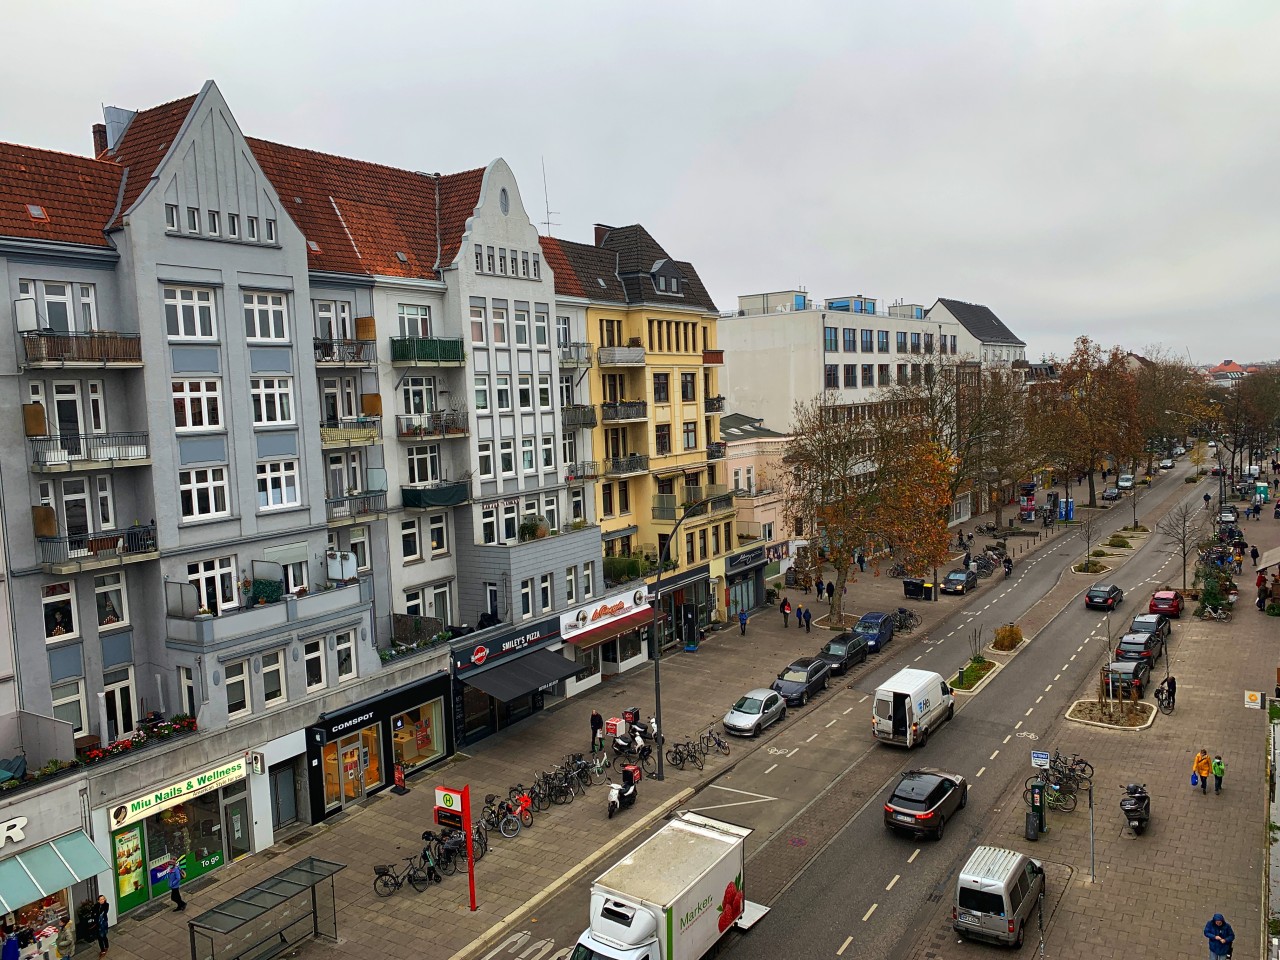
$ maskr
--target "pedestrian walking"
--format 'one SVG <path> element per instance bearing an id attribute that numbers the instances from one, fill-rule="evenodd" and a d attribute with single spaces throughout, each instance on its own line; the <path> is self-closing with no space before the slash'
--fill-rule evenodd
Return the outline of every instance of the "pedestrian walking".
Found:
<path id="1" fill-rule="evenodd" d="M 856 561 L 861 572 L 865 572 L 866 566 L 866 560 L 863 551 L 859 550 L 856 556 Z"/>
<path id="2" fill-rule="evenodd" d="M 96 922 L 96 929 L 100 950 L 100 958 L 106 955 L 109 949 L 109 942 L 108 938 L 110 906 L 104 894 L 99 894 L 93 910 L 93 915 Z"/>
<path id="3" fill-rule="evenodd" d="M 784 628 L 787 628 L 789 623 L 789 618 L 792 608 L 789 600 L 784 596 L 780 604 L 780 609 L 784 623 Z"/>
<path id="4" fill-rule="evenodd" d="M 1197 780 L 1198 784 L 1202 790 L 1202 794 L 1207 794 L 1207 780 L 1211 772 L 1211 761 L 1207 751 L 1202 748 L 1196 755 L 1193 762 L 1193 773 Z"/>
<path id="5" fill-rule="evenodd" d="M 1256 545 L 1251 545 L 1249 553 L 1255 569 L 1257 568 L 1259 556 L 1259 551 Z"/>
<path id="6" fill-rule="evenodd" d="M 834 582 L 832 581 L 828 581 L 826 587 L 826 596 L 829 601 L 833 600 L 835 591 Z"/>
<path id="7" fill-rule="evenodd" d="M 75 941 L 74 932 L 70 925 L 70 917 L 62 920 L 55 944 L 58 957 L 62 960 L 70 960 L 74 953 L 75 947 Z"/>
<path id="8" fill-rule="evenodd" d="M 805 630 L 806 634 L 811 632 L 811 626 L 812 616 L 810 608 L 805 608 L 803 612 L 803 617 Z"/>
<path id="9" fill-rule="evenodd" d="M 1220 794 L 1222 784 L 1222 780 L 1225 773 L 1225 765 L 1220 755 L 1215 755 L 1211 764 L 1211 769 L 1215 782 L 1215 794 Z"/>
<path id="10" fill-rule="evenodd" d="M 820 574 L 816 578 L 815 584 L 816 586 L 816 594 L 820 599 L 824 594 L 824 582 Z"/>
<path id="11" fill-rule="evenodd" d="M 1164 682 L 1167 692 L 1169 705 L 1172 710 L 1175 706 L 1176 696 L 1176 687 L 1177 685 L 1175 676 L 1169 675 Z"/>
<path id="12" fill-rule="evenodd" d="M 3 936 L 3 946 L 0 950 L 0 960 L 19 960 L 21 953 L 21 949 L 16 931 L 11 929 L 7 926 L 0 927 L 0 932 Z"/>
<path id="13" fill-rule="evenodd" d="M 963 558 L 963 566 L 966 570 L 969 569 L 972 562 L 972 558 L 971 551 L 967 550 L 966 551 Z"/>
<path id="14" fill-rule="evenodd" d="M 1234 939 L 1234 932 L 1221 913 L 1215 913 L 1204 929 L 1204 935 L 1208 941 L 1209 949 L 1210 958 L 1230 956 Z"/>
<path id="15" fill-rule="evenodd" d="M 169 888 L 171 901 L 175 904 L 174 912 L 181 912 L 185 910 L 186 904 L 181 895 L 181 870 L 177 860 L 171 860 L 167 870 Z"/>
<path id="16" fill-rule="evenodd" d="M 1258 610 L 1265 611 L 1267 601 L 1270 595 L 1270 591 L 1263 577 L 1264 582 L 1257 587 L 1257 597 L 1255 604 Z"/>
<path id="17" fill-rule="evenodd" d="M 739 612 L 738 619 L 740 627 L 740 635 L 745 636 L 746 632 L 748 617 L 745 609 Z"/>
<path id="18" fill-rule="evenodd" d="M 801 583 L 802 593 L 805 595 L 809 595 L 811 587 L 811 579 L 807 574 L 802 578 Z"/>
<path id="19" fill-rule="evenodd" d="M 592 709 L 590 718 L 591 738 L 591 746 L 590 753 L 595 753 L 603 750 L 604 746 L 603 735 L 604 719 L 597 709 Z"/>

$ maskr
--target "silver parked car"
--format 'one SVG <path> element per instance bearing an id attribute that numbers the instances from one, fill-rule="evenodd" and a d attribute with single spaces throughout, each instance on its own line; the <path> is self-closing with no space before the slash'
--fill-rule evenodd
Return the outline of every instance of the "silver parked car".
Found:
<path id="1" fill-rule="evenodd" d="M 741 697 L 726 714 L 722 722 L 726 733 L 747 736 L 756 736 L 771 723 L 786 718 L 786 703 L 778 692 L 764 688 L 758 688 L 748 692 Z"/>

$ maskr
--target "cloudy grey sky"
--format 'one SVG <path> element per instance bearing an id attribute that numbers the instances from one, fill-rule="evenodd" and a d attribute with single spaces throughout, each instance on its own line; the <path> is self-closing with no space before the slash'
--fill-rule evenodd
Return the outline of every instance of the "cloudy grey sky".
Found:
<path id="1" fill-rule="evenodd" d="M 1066 352 L 1079 333 L 1140 350 L 1155 344 L 1200 362 L 1273 358 L 1280 354 L 1269 331 L 1280 283 L 1279 5 L 1272 0 L 1058 0 L 865 2 L 861 0 L 698 0 L 621 3 L 557 0 L 547 3 L 258 0 L 201 4 L 8 0 L 5 6 L 6 53 L 0 60 L 0 138 L 87 155 L 102 103 L 141 108 L 185 95 L 214 78 L 249 135 L 420 170 L 449 172 L 479 166 L 500 155 L 511 163 L 535 221 L 543 219 L 542 158 L 559 236 L 590 242 L 590 224 L 643 222 L 675 257 L 693 261 L 723 310 L 740 294 L 805 286 L 815 297 L 857 293 L 928 304 L 941 295 L 987 303 L 1029 344 L 1029 355 Z"/>

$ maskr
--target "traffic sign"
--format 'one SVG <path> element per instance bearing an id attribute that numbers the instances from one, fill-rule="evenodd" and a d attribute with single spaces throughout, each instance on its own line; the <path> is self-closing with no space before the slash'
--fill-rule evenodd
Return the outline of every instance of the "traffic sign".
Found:
<path id="1" fill-rule="evenodd" d="M 1034 768 L 1047 769 L 1050 765 L 1050 756 L 1048 752 L 1042 751 L 1031 751 L 1031 763 Z"/>
<path id="2" fill-rule="evenodd" d="M 1262 703 L 1262 693 L 1255 691 L 1245 691 L 1245 706 L 1254 709 L 1261 709 Z"/>
<path id="3" fill-rule="evenodd" d="M 447 787 L 437 786 L 435 792 L 435 806 L 447 809 L 461 811 L 463 805 L 462 791 Z"/>

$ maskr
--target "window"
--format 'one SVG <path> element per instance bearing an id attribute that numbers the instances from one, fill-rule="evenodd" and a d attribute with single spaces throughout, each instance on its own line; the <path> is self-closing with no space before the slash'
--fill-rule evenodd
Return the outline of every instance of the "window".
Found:
<path id="1" fill-rule="evenodd" d="M 703 560 L 707 559 L 707 529 L 698 530 L 698 551 L 699 559 Z"/>
<path id="2" fill-rule="evenodd" d="M 692 564 L 694 561 L 694 536 L 691 532 L 686 534 L 686 564 Z"/>
<path id="3" fill-rule="evenodd" d="M 258 507 L 263 511 L 285 507 L 296 506 L 300 503 L 298 487 L 298 465 L 296 460 L 257 463 L 256 471 L 257 477 Z"/>
<path id="4" fill-rule="evenodd" d="M 540 579 L 540 598 L 541 610 L 544 612 L 551 610 L 553 603 L 552 595 L 553 585 L 553 580 L 552 575 L 548 573 L 543 573 Z"/>
<path id="5" fill-rule="evenodd" d="M 506 542 L 515 542 L 517 539 L 517 509 L 516 505 L 508 503 L 503 505 L 503 537 Z"/>
<path id="6" fill-rule="evenodd" d="M 839 387 L 839 366 L 835 364 L 828 364 L 824 366 L 824 387 L 827 389 L 835 389 Z"/>
<path id="7" fill-rule="evenodd" d="M 179 227 L 179 207 L 175 204 L 165 204 L 166 226 L 167 230 L 177 230 Z"/>
<path id="8" fill-rule="evenodd" d="M 552 407 L 551 378 L 550 374 L 540 374 L 538 378 L 538 407 L 549 411 Z"/>
<path id="9" fill-rule="evenodd" d="M 247 217 L 247 227 L 248 239 L 255 242 L 258 238 L 258 218 L 254 217 Z"/>
<path id="10" fill-rule="evenodd" d="M 577 463 L 577 446 L 576 435 L 571 432 L 562 435 L 562 462 L 567 465 L 571 466 Z"/>
<path id="11" fill-rule="evenodd" d="M 42 586 L 42 601 L 46 640 L 51 641 L 65 640 L 79 635 L 76 617 L 76 597 L 74 584 L 68 581 L 64 581 Z"/>
<path id="12" fill-rule="evenodd" d="M 196 588 L 199 603 L 204 610 L 214 614 L 222 614 L 239 607 L 237 590 L 235 556 L 210 559 L 188 564 L 188 579 Z"/>
<path id="13" fill-rule="evenodd" d="M 529 258 L 527 252 L 521 252 L 521 276 L 528 279 L 529 273 Z M 514 272 L 514 266 L 513 268 L 513 274 Z"/>
<path id="14" fill-rule="evenodd" d="M 496 389 L 496 397 L 497 409 L 500 411 L 508 411 L 512 410 L 511 403 L 510 375 L 499 375 L 495 377 Z"/>
<path id="15" fill-rule="evenodd" d="M 774 538 L 774 526 L 772 522 L 761 523 L 761 538 L 768 542 L 772 542 Z"/>
<path id="16" fill-rule="evenodd" d="M 934 352 L 933 334 L 929 333 L 925 333 L 923 336 L 923 346 L 925 354 L 930 354 Z"/>
<path id="17" fill-rule="evenodd" d="M 911 352 L 914 353 L 921 353 L 921 335 L 917 331 L 910 334 Z"/>
<path id="18" fill-rule="evenodd" d="M 529 579 L 521 581 L 521 614 L 522 618 L 526 619 L 532 616 L 533 608 L 533 581 Z"/>
<path id="19" fill-rule="evenodd" d="M 494 476 L 492 441 L 482 441 L 477 444 L 478 456 L 478 464 L 479 474 L 483 479 Z"/>
<path id="20" fill-rule="evenodd" d="M 576 602 L 576 583 L 577 579 L 575 566 L 566 567 L 565 577 L 566 591 L 566 599 L 569 604 Z"/>
<path id="21" fill-rule="evenodd" d="M 877 330 L 877 352 L 882 353 L 888 353 L 890 349 L 889 344 L 889 331 L 885 330 Z"/>
<path id="22" fill-rule="evenodd" d="M 227 214 L 227 234 L 229 238 L 238 239 L 239 235 L 239 215 L 231 213 Z"/>
<path id="23" fill-rule="evenodd" d="M 432 554 L 437 555 L 448 552 L 447 526 L 446 517 L 443 513 L 429 517 L 429 538 Z"/>
<path id="24" fill-rule="evenodd" d="M 957 354 L 957 337 L 954 335 L 949 335 L 949 353 L 953 355 Z"/>
<path id="25" fill-rule="evenodd" d="M 200 220 L 199 209 L 192 207 L 187 207 L 187 231 L 190 233 L 198 233 L 200 229 Z"/>
<path id="26" fill-rule="evenodd" d="M 191 430 L 204 430 L 221 427 L 220 389 L 221 381 L 216 379 L 206 380 L 175 380 L 171 381 L 175 422 L 175 427 L 178 431 Z"/>
<path id="27" fill-rule="evenodd" d="M 486 343 L 485 318 L 485 306 L 477 305 L 470 306 L 470 316 L 471 338 L 473 343 Z"/>
<path id="28" fill-rule="evenodd" d="M 877 375 L 876 379 L 880 381 L 880 386 L 886 387 L 893 383 L 893 379 L 889 375 L 889 364 L 884 363 L 877 365 Z"/>
<path id="29" fill-rule="evenodd" d="M 516 345 L 521 346 L 529 346 L 529 317 L 527 309 L 515 309 L 513 319 L 513 332 Z"/>
<path id="30" fill-rule="evenodd" d="M 268 340 L 285 341 L 289 339 L 285 298 L 283 294 L 252 293 L 244 293 L 243 297 L 246 337 L 250 340 Z"/>
<path id="31" fill-rule="evenodd" d="M 630 512 L 629 489 L 629 481 L 625 480 L 618 481 L 618 505 L 619 513 L 625 514 Z"/>
<path id="32" fill-rule="evenodd" d="M 485 247 L 485 269 L 490 273 L 497 273 L 493 265 L 493 247 Z"/>
<path id="33" fill-rule="evenodd" d="M 536 280 L 540 278 L 540 255 L 534 251 L 531 256 L 532 277 Z"/>
<path id="34" fill-rule="evenodd" d="M 426 305 L 405 304 L 401 303 L 398 307 L 399 332 L 401 337 L 416 338 L 431 338 L 431 330 L 430 307 Z"/>
<path id="35" fill-rule="evenodd" d="M 522 374 L 518 376 L 518 396 L 519 406 L 521 410 L 531 410 L 533 405 L 532 376 L 528 374 Z"/>
<path id="36" fill-rule="evenodd" d="M 901 353 L 907 352 L 907 333 L 903 331 L 898 331 L 896 334 L 896 352 Z"/>
<path id="37" fill-rule="evenodd" d="M 492 310 L 493 343 L 496 345 L 505 345 L 507 342 L 507 314 L 505 306 L 501 307 L 495 305 Z"/>
<path id="38" fill-rule="evenodd" d="M 653 394 L 655 403 L 669 403 L 669 373 L 653 373 Z"/>
<path id="39" fill-rule="evenodd" d="M 402 520 L 401 525 L 402 557 L 405 561 L 421 559 L 421 552 L 418 519 Z"/>
<path id="40" fill-rule="evenodd" d="M 338 682 L 340 683 L 357 677 L 355 653 L 355 631 L 344 631 L 336 635 L 335 640 Z M 447 619 L 442 618 L 443 622 L 448 623 Z"/>
<path id="41" fill-rule="evenodd" d="M 692 402 L 696 401 L 696 374 L 691 372 L 681 374 L 681 397 L 683 402 Z"/>
<path id="42" fill-rule="evenodd" d="M 481 520 L 481 529 L 482 543 L 487 544 L 494 544 L 498 542 L 497 527 L 497 517 L 496 510 L 492 508 L 482 509 Z"/>
<path id="43" fill-rule="evenodd" d="M 535 305 L 534 330 L 534 338 L 536 346 L 548 346 L 549 340 L 549 316 L 546 305 Z"/>
<path id="44" fill-rule="evenodd" d="M 474 379 L 474 387 L 475 407 L 477 411 L 488 411 L 489 407 L 489 384 L 488 377 L 483 375 L 477 375 Z"/>
<path id="45" fill-rule="evenodd" d="M 527 473 L 532 472 L 536 469 L 535 462 L 534 439 L 531 437 L 523 437 L 521 440 L 521 447 L 522 467 L 523 471 Z"/>
<path id="46" fill-rule="evenodd" d="M 483 246 L 477 243 L 474 247 L 475 270 L 478 274 L 483 272 Z"/>
<path id="47" fill-rule="evenodd" d="M 181 513 L 184 520 L 195 520 L 230 515 L 226 467 L 211 467 L 179 471 L 179 484 Z"/>
<path id="48" fill-rule="evenodd" d="M 718 526 L 711 527 L 711 552 L 713 556 L 720 553 L 720 527 Z"/>
<path id="49" fill-rule="evenodd" d="M 834 352 L 838 351 L 838 331 L 836 327 L 824 327 L 824 350 L 827 352 Z"/>
<path id="50" fill-rule="evenodd" d="M 505 475 L 514 475 L 515 471 L 514 450 L 514 440 L 510 439 L 500 440 L 499 452 L 501 472 Z"/>
<path id="51" fill-rule="evenodd" d="M 213 236 L 219 235 L 220 231 L 220 221 L 219 212 L 210 210 L 207 214 L 208 228 L 208 233 Z"/>
<path id="52" fill-rule="evenodd" d="M 192 667 L 178 667 L 178 679 L 180 694 L 180 708 L 193 717 L 197 715 L 198 708 Z"/>
<path id="53" fill-rule="evenodd" d="M 281 650 L 262 654 L 261 661 L 261 673 L 263 684 L 263 696 L 264 704 L 269 705 L 286 702 L 287 694 L 285 683 L 284 662 L 284 656 Z"/>
<path id="54" fill-rule="evenodd" d="M 683 425 L 683 442 L 685 450 L 692 450 L 697 448 L 697 426 L 696 421 L 686 421 Z"/>
<path id="55" fill-rule="evenodd" d="M 99 628 L 103 629 L 123 625 L 129 623 L 124 573 L 111 573 L 94 577 L 96 608 Z"/>
<path id="56" fill-rule="evenodd" d="M 82 678 L 55 684 L 51 687 L 52 701 L 52 711 L 54 718 L 71 724 L 73 734 L 80 735 L 85 732 L 84 688 Z"/>
<path id="57" fill-rule="evenodd" d="M 909 369 L 909 365 L 905 364 L 897 364 L 897 381 L 898 385 L 905 385 L 908 383 Z"/>
<path id="58" fill-rule="evenodd" d="M 423 589 L 414 589 L 406 591 L 405 596 L 405 610 L 406 614 L 414 616 L 423 616 L 425 608 L 425 597 Z"/>
<path id="59" fill-rule="evenodd" d="M 601 485 L 601 502 L 602 512 L 604 516 L 614 516 L 614 508 L 613 483 L 606 483 Z"/>
<path id="60" fill-rule="evenodd" d="M 282 564 L 284 590 L 288 593 L 296 593 L 300 590 L 305 590 L 309 588 L 308 568 L 309 566 L 306 560 L 289 563 Z"/>
<path id="61" fill-rule="evenodd" d="M 874 365 L 870 364 L 862 364 L 862 387 L 869 388 L 874 386 Z"/>
<path id="62" fill-rule="evenodd" d="M 212 291 L 207 289 L 176 287 L 165 287 L 163 291 L 167 333 L 169 339 L 192 339 L 211 340 L 217 337 L 216 317 Z"/>
<path id="63" fill-rule="evenodd" d="M 863 329 L 861 332 L 861 348 L 862 352 L 867 353 L 873 352 L 874 340 L 874 331 L 870 329 Z"/>
<path id="64" fill-rule="evenodd" d="M 358 570 L 369 570 L 368 531 L 367 527 L 352 527 L 349 537 L 349 551 L 355 555 Z"/>
<path id="65" fill-rule="evenodd" d="M 655 424 L 655 448 L 657 455 L 666 455 L 671 453 L 671 429 L 669 424 Z"/>
<path id="66" fill-rule="evenodd" d="M 411 484 L 425 484 L 441 479 L 440 448 L 439 444 L 429 444 L 410 447 L 406 450 L 407 472 L 407 478 Z"/>
<path id="67" fill-rule="evenodd" d="M 498 248 L 498 273 L 501 275 L 507 275 L 507 263 L 506 248 Z"/>
<path id="68" fill-rule="evenodd" d="M 856 352 L 857 347 L 856 340 L 856 334 L 857 332 L 855 328 L 843 328 L 843 346 L 844 352 Z"/>
<path id="69" fill-rule="evenodd" d="M 308 641 L 304 644 L 304 666 L 306 682 L 306 689 L 308 693 L 321 689 L 325 686 L 325 660 L 324 641 L 322 638 Z"/>
<path id="70" fill-rule="evenodd" d="M 292 377 L 280 377 L 278 378 L 251 378 L 251 394 L 254 422 L 255 426 L 290 424 L 294 422 L 292 408 Z"/>
<path id="71" fill-rule="evenodd" d="M 541 455 L 541 465 L 543 469 L 553 469 L 555 465 L 554 452 L 554 437 L 550 435 L 540 437 Z"/>
<path id="72" fill-rule="evenodd" d="M 857 366 L 854 364 L 845 364 L 843 367 L 843 384 L 845 388 L 857 387 Z"/>
<path id="73" fill-rule="evenodd" d="M 583 599 L 589 599 L 593 594 L 593 575 L 594 563 L 590 561 L 584 563 L 582 569 Z"/>
<path id="74" fill-rule="evenodd" d="M 228 720 L 246 714 L 250 711 L 248 683 L 248 662 L 243 660 L 224 665 Z"/>

